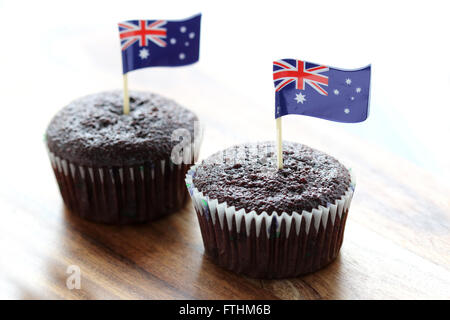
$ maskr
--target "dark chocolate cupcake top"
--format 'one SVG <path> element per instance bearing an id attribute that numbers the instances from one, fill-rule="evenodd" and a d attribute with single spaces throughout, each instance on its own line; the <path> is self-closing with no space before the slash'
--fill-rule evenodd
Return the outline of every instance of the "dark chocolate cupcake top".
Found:
<path id="1" fill-rule="evenodd" d="M 158 95 L 146 92 L 130 92 L 130 115 L 123 115 L 123 97 L 121 91 L 111 91 L 89 95 L 74 101 L 57 113 L 47 128 L 46 136 L 49 150 L 59 156 L 81 165 L 108 166 L 118 166 L 139 164 L 166 159 L 170 156 L 172 149 L 179 141 L 172 141 L 171 137 L 174 130 L 181 128 L 189 130 L 192 138 L 194 137 L 194 122 L 198 120 L 195 114 L 179 105 L 175 102 Z"/>
<path id="2" fill-rule="evenodd" d="M 270 142 L 238 145 L 217 153 L 208 158 L 198 165 L 193 180 L 194 186 L 211 200 L 216 199 L 221 203 L 226 202 L 228 206 L 234 206 L 236 210 L 244 209 L 247 213 L 254 211 L 259 214 L 263 212 L 270 214 L 275 211 L 280 215 L 284 212 L 290 214 L 294 211 L 301 214 L 303 210 L 310 211 L 320 205 L 325 206 L 329 203 L 335 203 L 349 188 L 351 181 L 350 173 L 343 165 L 334 158 L 324 153 L 298 143 L 288 142 L 283 142 L 283 152 L 284 166 L 283 170 L 277 170 L 276 159 L 276 150 L 274 144 Z"/>

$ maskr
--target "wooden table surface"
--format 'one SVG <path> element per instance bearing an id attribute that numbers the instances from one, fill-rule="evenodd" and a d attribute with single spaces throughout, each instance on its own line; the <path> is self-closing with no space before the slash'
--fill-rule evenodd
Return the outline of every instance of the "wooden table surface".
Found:
<path id="1" fill-rule="evenodd" d="M 282 280 L 256 280 L 231 273 L 216 266 L 205 255 L 196 216 L 190 203 L 181 211 L 151 224 L 130 226 L 109 226 L 90 223 L 73 216 L 63 206 L 42 140 L 42 133 L 55 108 L 43 113 L 35 112 L 28 118 L 23 118 L 22 128 L 28 127 L 31 134 L 14 139 L 3 139 L 13 156 L 9 155 L 2 158 L 3 173 L 0 190 L 1 221 L 0 226 L 0 298 L 118 299 L 327 299 L 450 298 L 450 194 L 448 184 L 408 162 L 343 130 L 343 126 L 310 118 L 288 117 L 283 121 L 285 139 L 298 141 L 332 154 L 354 170 L 357 180 L 356 191 L 349 214 L 343 245 L 338 259 L 323 270 L 299 278 Z M 271 116 L 272 110 L 261 112 L 243 97 L 222 93 L 220 86 L 202 79 L 203 85 L 211 87 L 201 94 L 181 86 L 156 89 L 186 102 L 201 116 L 205 126 L 205 136 L 200 157 L 204 157 L 233 143 L 275 137 L 275 123 Z M 81 273 L 81 289 L 68 290 L 66 269 L 71 265 L 79 266 Z M 2 127 L 13 130 L 15 125 L 2 120 Z M 67 101 L 75 97 L 64 97 Z"/>

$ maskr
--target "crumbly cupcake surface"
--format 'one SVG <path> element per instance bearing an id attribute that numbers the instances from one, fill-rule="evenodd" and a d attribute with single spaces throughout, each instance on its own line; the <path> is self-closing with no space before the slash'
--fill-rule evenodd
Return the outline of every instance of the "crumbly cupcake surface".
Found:
<path id="1" fill-rule="evenodd" d="M 284 167 L 281 171 L 276 169 L 276 153 L 275 146 L 269 141 L 256 144 L 248 144 L 235 146 L 215 154 L 205 160 L 198 166 L 193 181 L 195 187 L 210 199 L 216 199 L 220 202 L 226 202 L 228 206 L 234 206 L 236 210 L 245 209 L 247 213 L 254 210 L 259 214 L 263 212 L 271 213 L 275 210 L 279 215 L 283 212 L 290 214 L 294 211 L 300 213 L 304 210 L 310 211 L 320 205 L 325 206 L 329 203 L 333 203 L 343 195 L 350 185 L 351 179 L 349 171 L 339 162 L 334 158 L 324 153 L 298 143 L 283 142 L 283 151 Z"/>
<path id="2" fill-rule="evenodd" d="M 124 115 L 122 110 L 123 106 L 123 97 L 121 91 L 110 91 L 87 96 L 74 101 L 64 108 L 54 117 L 49 125 L 46 133 L 48 146 L 50 151 L 66 159 L 82 165 L 113 166 L 132 165 L 150 161 L 161 160 L 170 157 L 172 149 L 179 142 L 170 140 L 173 131 L 180 128 L 189 130 L 192 138 L 194 134 L 194 123 L 197 119 L 196 115 L 173 101 L 152 93 L 144 92 L 130 92 L 130 115 Z"/>

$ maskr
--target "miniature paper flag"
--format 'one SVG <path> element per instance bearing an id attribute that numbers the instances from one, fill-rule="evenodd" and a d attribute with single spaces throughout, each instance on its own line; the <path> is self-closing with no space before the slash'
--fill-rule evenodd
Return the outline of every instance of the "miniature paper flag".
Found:
<path id="1" fill-rule="evenodd" d="M 290 114 L 296 114 L 310 116 L 334 121 L 351 123 L 356 122 L 361 122 L 367 119 L 369 111 L 370 86 L 371 66 L 353 70 L 344 70 L 293 59 L 282 59 L 273 63 L 273 76 L 276 93 L 275 94 L 275 118 Z"/>
<path id="2" fill-rule="evenodd" d="M 184 20 L 171 21 L 169 20 L 132 20 L 119 23 L 119 30 L 122 52 L 123 74 L 138 69 L 155 66 L 181 66 L 191 64 L 197 62 L 199 58 L 200 28 L 201 14 L 195 16 Z"/>

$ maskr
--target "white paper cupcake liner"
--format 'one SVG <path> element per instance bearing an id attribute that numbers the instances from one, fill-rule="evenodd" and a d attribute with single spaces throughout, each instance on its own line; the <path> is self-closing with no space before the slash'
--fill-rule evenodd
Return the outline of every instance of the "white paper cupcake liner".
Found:
<path id="1" fill-rule="evenodd" d="M 205 247 L 206 253 L 214 259 L 219 265 L 236 272 L 259 278 L 280 278 L 291 277 L 317 270 L 329 263 L 337 256 L 342 242 L 346 219 L 354 191 L 355 183 L 353 174 L 351 183 L 345 193 L 333 203 L 307 211 L 277 214 L 277 212 L 258 214 L 254 211 L 248 213 L 243 209 L 237 210 L 232 206 L 228 206 L 226 202 L 220 204 L 217 199 L 210 199 L 195 187 L 193 180 L 197 166 L 193 166 L 186 175 L 185 181 L 198 217 Z"/>

